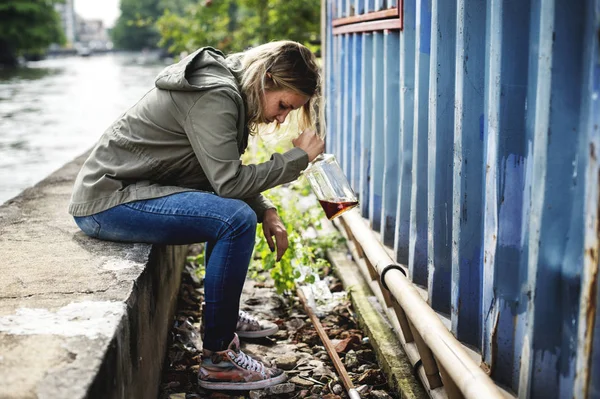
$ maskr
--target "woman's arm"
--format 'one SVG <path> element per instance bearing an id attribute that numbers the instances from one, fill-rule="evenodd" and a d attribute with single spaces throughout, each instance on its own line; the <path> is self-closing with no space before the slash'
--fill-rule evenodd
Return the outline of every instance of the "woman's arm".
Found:
<path id="1" fill-rule="evenodd" d="M 260 164 L 250 165 L 242 165 L 237 142 L 238 128 L 239 109 L 229 88 L 209 90 L 195 102 L 190 109 L 184 122 L 184 129 L 203 170 L 215 192 L 222 197 L 237 198 L 251 198 L 272 187 L 295 180 L 303 169 L 308 166 L 308 154 L 300 148 L 294 148 L 282 154 L 274 153 L 269 161 Z"/>

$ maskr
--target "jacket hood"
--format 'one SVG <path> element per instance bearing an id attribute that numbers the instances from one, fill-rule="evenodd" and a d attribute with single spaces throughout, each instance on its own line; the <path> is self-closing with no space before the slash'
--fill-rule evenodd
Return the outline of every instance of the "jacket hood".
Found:
<path id="1" fill-rule="evenodd" d="M 225 86 L 233 89 L 239 91 L 237 78 L 236 76 L 239 72 L 239 65 L 230 60 L 226 60 L 224 54 L 220 51 L 210 47 L 206 47 L 198 50 L 184 58 L 177 63 L 166 67 L 157 77 L 155 81 L 156 87 L 160 89 L 179 91 L 201 91 Z"/>

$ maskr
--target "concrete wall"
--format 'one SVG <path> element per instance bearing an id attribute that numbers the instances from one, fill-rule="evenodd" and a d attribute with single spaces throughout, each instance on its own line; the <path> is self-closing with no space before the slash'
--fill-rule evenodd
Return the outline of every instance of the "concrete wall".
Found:
<path id="1" fill-rule="evenodd" d="M 66 211 L 73 181 L 85 157 L 80 157 L 62 168 L 37 185 L 0 207 L 0 398 L 156 398 L 165 351 L 166 338 L 172 318 L 187 248 L 113 243 L 92 239 L 82 234 Z"/>

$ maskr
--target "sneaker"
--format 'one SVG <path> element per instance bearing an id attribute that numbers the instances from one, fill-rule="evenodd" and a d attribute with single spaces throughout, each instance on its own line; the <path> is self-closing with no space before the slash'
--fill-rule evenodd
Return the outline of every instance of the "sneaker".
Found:
<path id="1" fill-rule="evenodd" d="M 258 319 L 244 311 L 239 310 L 238 320 L 236 328 L 236 332 L 240 338 L 256 338 L 265 337 L 274 334 L 278 331 L 278 326 L 274 323 L 266 321 L 259 321 Z"/>
<path id="2" fill-rule="evenodd" d="M 198 383 L 202 388 L 214 390 L 250 390 L 261 389 L 284 382 L 287 378 L 286 374 L 282 370 L 274 368 L 268 368 L 262 363 L 252 358 L 241 351 L 238 335 L 234 335 L 233 339 L 226 350 L 215 352 L 209 355 L 203 355 L 201 365 L 198 374 Z"/>

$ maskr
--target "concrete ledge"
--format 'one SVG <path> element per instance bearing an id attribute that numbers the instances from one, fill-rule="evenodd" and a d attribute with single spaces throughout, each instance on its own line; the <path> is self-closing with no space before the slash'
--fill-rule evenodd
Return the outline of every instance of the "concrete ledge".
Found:
<path id="1" fill-rule="evenodd" d="M 328 256 L 345 288 L 350 294 L 352 301 L 360 326 L 367 335 L 376 353 L 379 364 L 386 375 L 390 387 L 394 388 L 401 398 L 414 399 L 425 399 L 429 398 L 421 383 L 413 374 L 412 366 L 382 308 L 377 299 L 372 293 L 369 286 L 353 261 L 349 260 L 345 252 L 328 251 Z"/>
<path id="2" fill-rule="evenodd" d="M 151 398 L 157 395 L 167 335 L 176 302 L 181 273 L 187 250 L 185 246 L 158 246 L 110 243 L 92 239 L 82 234 L 66 211 L 74 179 L 84 159 L 83 155 L 62 168 L 34 187 L 0 207 L 0 398 Z"/>

